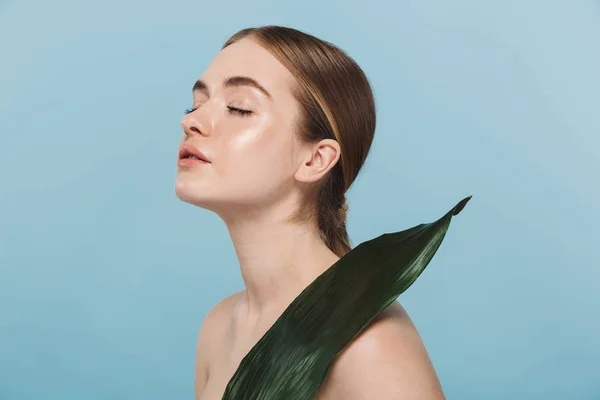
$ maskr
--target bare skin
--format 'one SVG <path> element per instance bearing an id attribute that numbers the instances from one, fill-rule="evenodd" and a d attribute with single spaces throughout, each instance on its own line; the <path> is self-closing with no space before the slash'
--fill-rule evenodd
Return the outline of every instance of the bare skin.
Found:
<path id="1" fill-rule="evenodd" d="M 216 213 L 225 222 L 236 252 L 245 289 L 222 300 L 207 315 L 199 332 L 195 378 L 195 399 L 220 400 L 227 385 L 241 360 L 299 293 L 319 275 L 339 259 L 321 240 L 316 221 L 295 225 L 283 222 L 295 209 L 309 186 L 325 177 L 341 157 L 339 144 L 331 138 L 309 144 L 300 143 L 293 128 L 299 106 L 292 94 L 293 76 L 274 56 L 251 39 L 242 39 L 221 51 L 202 75 L 203 86 L 193 92 L 193 112 L 185 115 L 181 121 L 184 133 L 181 142 L 195 146 L 209 159 L 210 163 L 191 167 L 178 166 L 175 193 L 181 200 Z M 321 400 L 344 398 L 349 400 L 368 398 L 391 399 L 399 398 L 433 400 L 443 399 L 435 374 L 414 326 L 402 308 L 392 305 L 380 317 L 385 323 L 374 323 L 336 358 L 317 398 Z M 223 85 L 232 76 L 252 77 L 270 94 L 248 84 Z M 386 382 L 377 382 L 378 377 L 386 377 Z M 250 111 L 243 116 L 239 109 Z M 378 348 L 391 350 L 371 351 Z"/>
<path id="2" fill-rule="evenodd" d="M 441 400 L 445 398 L 434 368 L 416 328 L 403 307 L 398 302 L 394 302 L 375 317 L 367 327 L 334 358 L 327 375 L 314 400 L 336 400 L 340 399 L 359 400 L 375 398 L 382 399 L 410 399 Z M 244 296 L 243 290 L 224 299 L 211 310 L 205 319 L 198 339 L 195 382 L 196 400 L 218 400 L 222 398 L 227 384 L 232 377 L 243 358 L 266 332 L 281 313 L 273 315 L 260 326 L 245 326 L 239 318 L 243 308 Z"/>

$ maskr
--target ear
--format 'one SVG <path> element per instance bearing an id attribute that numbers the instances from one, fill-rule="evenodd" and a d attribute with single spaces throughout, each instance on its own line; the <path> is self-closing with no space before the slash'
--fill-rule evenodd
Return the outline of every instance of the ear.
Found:
<path id="1" fill-rule="evenodd" d="M 297 181 L 304 182 L 316 182 L 325 176 L 335 165 L 339 160 L 341 153 L 340 145 L 336 140 L 330 139 L 324 139 L 315 144 L 307 145 L 302 155 L 301 165 L 299 167 L 294 176 Z"/>

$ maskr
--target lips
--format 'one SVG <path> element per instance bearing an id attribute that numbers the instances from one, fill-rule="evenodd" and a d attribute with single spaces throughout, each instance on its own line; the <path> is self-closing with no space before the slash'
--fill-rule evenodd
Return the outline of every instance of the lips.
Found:
<path id="1" fill-rule="evenodd" d="M 179 154 L 179 158 L 180 160 L 186 158 L 194 158 L 191 156 L 194 156 L 201 160 L 205 162 L 211 162 L 199 149 L 192 145 L 188 144 L 185 144 L 180 147 Z"/>

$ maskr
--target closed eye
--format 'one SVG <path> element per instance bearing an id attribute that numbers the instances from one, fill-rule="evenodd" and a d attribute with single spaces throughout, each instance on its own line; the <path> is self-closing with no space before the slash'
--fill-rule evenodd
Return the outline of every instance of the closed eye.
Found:
<path id="1" fill-rule="evenodd" d="M 227 109 L 228 107 L 230 113 L 233 113 L 238 114 L 242 116 L 247 116 L 253 113 L 251 112 L 253 111 L 241 109 L 235 107 L 227 106 Z"/>
<path id="2" fill-rule="evenodd" d="M 229 106 L 227 106 L 229 112 L 233 114 L 237 114 L 241 116 L 247 116 L 253 113 L 251 112 L 253 111 L 238 108 Z M 198 108 L 190 108 L 185 110 L 185 114 L 188 114 L 196 110 Z"/>

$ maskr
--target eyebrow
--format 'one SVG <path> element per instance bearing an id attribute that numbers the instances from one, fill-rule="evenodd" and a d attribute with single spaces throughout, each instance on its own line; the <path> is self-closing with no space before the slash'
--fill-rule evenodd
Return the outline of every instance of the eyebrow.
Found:
<path id="1" fill-rule="evenodd" d="M 250 86 L 255 88 L 259 90 L 264 94 L 270 99 L 272 99 L 271 94 L 261 85 L 257 81 L 252 78 L 245 76 L 231 76 L 233 77 L 226 78 L 223 82 L 223 87 L 225 88 L 243 86 Z M 192 92 L 199 91 L 203 92 L 208 95 L 208 85 L 200 79 L 195 82 Z"/>

